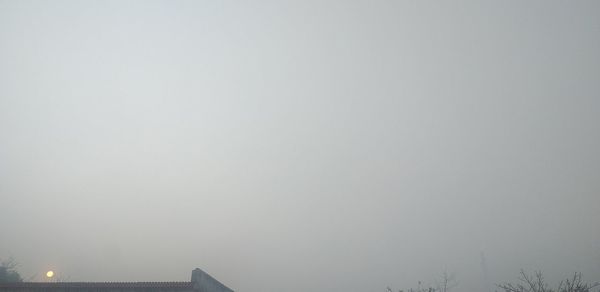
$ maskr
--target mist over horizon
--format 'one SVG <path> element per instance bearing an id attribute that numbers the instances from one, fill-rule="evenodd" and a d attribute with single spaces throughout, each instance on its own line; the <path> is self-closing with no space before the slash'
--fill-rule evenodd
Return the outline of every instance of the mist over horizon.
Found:
<path id="1" fill-rule="evenodd" d="M 192 269 L 199 268 L 239 292 L 386 291 L 434 284 L 445 270 L 454 275 L 459 285 L 452 291 L 487 291 L 489 285 L 517 279 L 520 268 L 530 272 L 541 270 L 551 284 L 580 271 L 586 281 L 600 280 L 600 1 L 284 1 L 20 1 L 0 0 L 0 259 L 14 258 L 24 280 L 42 281 L 48 269 L 67 281 L 189 281 Z"/>

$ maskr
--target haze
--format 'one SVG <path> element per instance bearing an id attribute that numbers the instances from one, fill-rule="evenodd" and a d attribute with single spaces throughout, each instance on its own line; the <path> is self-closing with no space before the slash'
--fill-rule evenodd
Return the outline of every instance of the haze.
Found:
<path id="1" fill-rule="evenodd" d="M 0 258 L 14 257 L 24 278 L 38 282 L 49 268 L 68 281 L 186 281 L 197 266 L 237 291 L 384 291 L 388 285 L 396 290 L 434 282 L 444 270 L 456 275 L 459 291 L 487 291 L 490 284 L 517 279 L 519 269 L 544 271 L 550 283 L 579 270 L 590 281 L 600 280 L 600 1 L 591 1 L 249 1 L 4 1 L 0 1 Z M 482 254 L 488 271 L 487 281 L 482 268 Z"/>

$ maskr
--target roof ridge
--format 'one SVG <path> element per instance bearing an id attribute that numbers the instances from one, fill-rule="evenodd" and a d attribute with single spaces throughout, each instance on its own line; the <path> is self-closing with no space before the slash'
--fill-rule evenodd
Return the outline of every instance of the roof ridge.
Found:
<path id="1" fill-rule="evenodd" d="M 151 282 L 22 282 L 0 283 L 0 287 L 23 287 L 21 288 L 30 287 L 32 288 L 39 287 L 97 287 L 120 288 L 137 288 L 135 287 L 144 288 L 167 288 L 171 287 L 176 288 L 189 288 L 193 286 L 193 282 L 181 281 L 177 281 L 159 282 L 153 281 Z"/>
<path id="2" fill-rule="evenodd" d="M 31 281 L 24 281 L 22 282 L 0 282 L 0 285 L 5 284 L 46 284 L 67 283 L 191 283 L 191 281 L 65 281 L 53 282 Z"/>

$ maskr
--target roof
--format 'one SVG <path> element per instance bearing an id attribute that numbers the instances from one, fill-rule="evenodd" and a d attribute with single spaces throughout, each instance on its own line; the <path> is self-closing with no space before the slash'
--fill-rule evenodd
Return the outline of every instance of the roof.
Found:
<path id="1" fill-rule="evenodd" d="M 2 288 L 6 289 L 10 288 L 15 289 L 38 289 L 61 288 L 91 288 L 120 289 L 143 288 L 175 289 L 193 289 L 193 285 L 192 282 L 16 282 L 12 283 L 0 283 L 0 291 Z"/>
<path id="2" fill-rule="evenodd" d="M 24 282 L 0 283 L 0 292 L 104 292 L 201 292 L 235 292 L 200 269 L 197 268 L 192 271 L 192 276 L 190 282 Z"/>

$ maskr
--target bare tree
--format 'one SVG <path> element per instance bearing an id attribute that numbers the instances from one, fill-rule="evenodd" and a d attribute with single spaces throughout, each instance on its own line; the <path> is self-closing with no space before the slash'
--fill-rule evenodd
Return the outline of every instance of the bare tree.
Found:
<path id="1" fill-rule="evenodd" d="M 590 291 L 594 288 L 600 286 L 600 283 L 596 282 L 591 284 L 583 282 L 581 273 L 574 273 L 573 277 L 562 281 L 560 283 L 557 290 L 559 292 L 586 292 Z"/>
<path id="2" fill-rule="evenodd" d="M 600 283 L 586 283 L 582 281 L 581 273 L 575 272 L 572 278 L 561 281 L 557 289 L 550 288 L 540 271 L 536 271 L 534 275 L 529 275 L 523 270 L 520 271 L 519 283 L 507 283 L 496 285 L 505 292 L 592 292 L 592 288 L 598 287 Z"/>
<path id="3" fill-rule="evenodd" d="M 437 287 L 436 291 L 441 292 L 448 292 L 452 289 L 459 285 L 458 284 L 457 280 L 456 282 L 455 275 L 453 274 L 449 274 L 445 269 L 444 271 L 441 280 L 439 281 L 436 280 Z"/>

